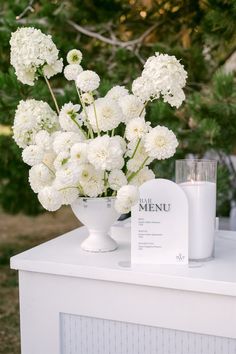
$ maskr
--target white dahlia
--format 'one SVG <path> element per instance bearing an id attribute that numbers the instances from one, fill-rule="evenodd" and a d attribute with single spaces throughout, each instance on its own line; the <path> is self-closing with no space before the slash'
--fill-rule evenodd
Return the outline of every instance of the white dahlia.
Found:
<path id="1" fill-rule="evenodd" d="M 178 142 L 175 135 L 172 131 L 167 128 L 163 126 L 157 126 L 151 130 L 145 137 L 145 141 L 144 143 L 147 154 L 151 157 L 160 160 L 169 158 L 173 156 L 175 152 L 178 145 Z"/>
<path id="2" fill-rule="evenodd" d="M 35 193 L 37 193 L 43 188 L 46 186 L 47 186 L 51 185 L 54 179 L 54 175 L 50 169 L 42 163 L 35 165 L 29 170 L 29 182 L 32 189 Z"/>
<path id="3" fill-rule="evenodd" d="M 119 189 L 117 193 L 117 197 L 115 202 L 115 206 L 116 210 L 120 213 L 128 213 L 134 205 L 138 202 L 139 198 L 139 191 L 137 187 L 132 185 L 125 185 Z"/>
<path id="4" fill-rule="evenodd" d="M 69 205 L 71 204 L 78 198 L 79 194 L 78 188 L 74 187 L 75 186 L 69 187 L 71 186 L 66 186 L 58 181 L 59 180 L 55 180 L 54 184 L 53 182 L 53 187 L 60 193 L 61 201 L 62 205 Z"/>
<path id="5" fill-rule="evenodd" d="M 133 95 L 128 95 L 121 97 L 119 100 L 119 104 L 121 108 L 122 109 L 124 122 L 126 123 L 132 119 L 140 116 L 144 117 L 145 115 L 145 107 L 142 101 L 140 101 L 140 99 Z"/>
<path id="6" fill-rule="evenodd" d="M 98 75 L 94 71 L 88 70 L 84 70 L 84 71 L 80 73 L 77 77 L 76 82 L 77 87 L 83 92 L 91 92 L 95 90 L 99 87 L 100 81 L 100 79 Z"/>
<path id="7" fill-rule="evenodd" d="M 58 170 L 68 167 L 70 156 L 68 149 L 67 151 L 62 151 L 58 153 L 53 163 L 55 169 Z"/>
<path id="8" fill-rule="evenodd" d="M 149 131 L 150 127 L 150 122 L 147 122 L 143 119 L 145 118 L 137 117 L 139 118 L 134 118 L 127 123 L 125 133 L 126 138 L 130 141 L 141 138 Z"/>
<path id="9" fill-rule="evenodd" d="M 146 78 L 142 76 L 134 80 L 132 84 L 132 91 L 134 95 L 140 99 L 140 101 L 145 102 L 149 101 L 150 100 L 155 97 L 156 98 L 158 98 L 158 93 L 155 93 L 155 92 L 152 81 L 151 81 Z"/>
<path id="10" fill-rule="evenodd" d="M 83 70 L 83 68 L 78 64 L 68 64 L 70 65 L 66 65 L 64 69 L 64 74 L 65 78 L 69 81 L 75 81 L 77 77 Z"/>
<path id="11" fill-rule="evenodd" d="M 40 130 L 35 136 L 35 141 L 36 145 L 40 147 L 46 151 L 47 151 L 51 150 L 52 146 L 52 138 L 48 132 L 44 130 Z"/>
<path id="12" fill-rule="evenodd" d="M 31 166 L 33 166 L 42 162 L 43 160 L 44 154 L 44 150 L 40 147 L 36 145 L 28 145 L 22 152 L 22 158 L 25 163 Z"/>
<path id="13" fill-rule="evenodd" d="M 71 157 L 71 161 L 73 161 L 78 164 L 83 164 L 88 162 L 87 156 L 88 144 L 86 143 L 75 143 L 71 148 L 70 153 Z"/>
<path id="14" fill-rule="evenodd" d="M 70 132 L 62 132 L 56 136 L 53 142 L 53 148 L 55 152 L 57 154 L 62 151 L 70 151 L 70 148 L 76 143 L 83 141 L 84 138 L 83 137 L 80 133 Z"/>
<path id="15" fill-rule="evenodd" d="M 117 170 L 112 170 L 109 175 L 108 179 L 109 187 L 114 190 L 118 190 L 123 186 L 127 184 L 127 179 L 123 171 L 121 170 L 115 169 Z"/>
<path id="16" fill-rule="evenodd" d="M 81 51 L 77 49 L 74 49 L 70 50 L 67 54 L 67 58 L 66 58 L 68 63 L 71 64 L 80 64 L 82 60 L 82 58 L 83 56 Z"/>
<path id="17" fill-rule="evenodd" d="M 54 211 L 58 210 L 61 206 L 62 204 L 62 200 L 60 192 L 55 189 L 55 187 L 51 186 L 47 186 L 40 190 L 38 194 L 38 198 L 43 207 L 49 211 Z"/>
<path id="18" fill-rule="evenodd" d="M 104 97 L 105 98 L 99 98 L 93 102 L 95 103 L 91 105 L 87 108 L 87 113 L 89 122 L 95 132 L 99 131 L 98 130 L 106 132 L 115 128 L 119 125 L 122 120 L 122 112 L 118 104 L 114 101 L 108 98 Z"/>
<path id="19" fill-rule="evenodd" d="M 93 175 L 91 178 L 86 181 L 81 183 L 83 190 L 84 194 L 88 196 L 89 197 L 96 197 L 103 193 L 104 191 L 104 182 L 101 176 L 97 175 Z"/>
<path id="20" fill-rule="evenodd" d="M 129 92 L 128 91 L 124 86 L 120 86 L 119 85 L 115 86 L 108 91 L 105 97 L 106 97 L 115 101 L 118 102 L 120 98 L 125 96 L 128 95 Z"/>

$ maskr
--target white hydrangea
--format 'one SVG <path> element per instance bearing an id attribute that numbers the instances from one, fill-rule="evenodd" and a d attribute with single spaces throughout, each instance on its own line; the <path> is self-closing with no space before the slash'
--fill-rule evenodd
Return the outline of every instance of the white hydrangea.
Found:
<path id="1" fill-rule="evenodd" d="M 35 193 L 37 193 L 43 188 L 46 186 L 47 186 L 51 185 L 54 179 L 54 175 L 51 170 L 42 163 L 35 165 L 29 170 L 29 182 L 32 189 Z"/>
<path id="2" fill-rule="evenodd" d="M 82 60 L 82 58 L 83 56 L 81 51 L 77 49 L 74 49 L 70 50 L 67 54 L 67 58 L 66 58 L 68 63 L 71 64 L 80 64 Z"/>
<path id="3" fill-rule="evenodd" d="M 56 190 L 56 188 L 52 186 L 49 186 L 45 187 L 39 191 L 38 196 L 39 201 L 46 210 L 51 211 L 55 211 L 59 209 L 61 207 L 62 203 L 62 198 L 60 192 Z"/>
<path id="4" fill-rule="evenodd" d="M 56 136 L 53 142 L 53 148 L 55 152 L 57 154 L 62 151 L 70 151 L 70 148 L 76 143 L 83 141 L 84 138 L 83 137 L 81 134 L 73 132 L 62 132 Z"/>
<path id="5" fill-rule="evenodd" d="M 107 93 L 105 97 L 106 97 L 115 101 L 118 102 L 120 98 L 125 96 L 128 95 L 129 92 L 128 91 L 124 86 L 119 86 L 119 85 L 112 87 Z"/>
<path id="6" fill-rule="evenodd" d="M 80 126 L 84 123 L 83 122 L 81 114 L 78 113 L 80 109 L 81 106 L 78 104 L 75 105 L 70 102 L 65 104 L 64 104 L 61 109 L 59 115 L 59 122 L 62 129 L 62 130 L 70 132 L 81 132 L 80 128 L 79 129 L 78 125 Z"/>
<path id="7" fill-rule="evenodd" d="M 96 72 L 89 70 L 84 70 L 84 71 L 80 73 L 77 77 L 76 82 L 77 87 L 83 92 L 91 92 L 95 90 L 99 87 L 100 81 L 100 79 Z"/>
<path id="8" fill-rule="evenodd" d="M 109 187 L 114 190 L 118 190 L 123 186 L 127 184 L 127 179 L 123 171 L 121 170 L 115 169 L 117 170 L 112 170 L 109 175 L 108 179 Z"/>
<path id="9" fill-rule="evenodd" d="M 134 80 L 132 84 L 132 91 L 134 95 L 140 99 L 140 101 L 145 102 L 146 102 L 152 99 L 153 98 L 158 98 L 158 92 L 155 92 L 155 91 L 152 83 L 153 82 L 142 76 Z"/>
<path id="10" fill-rule="evenodd" d="M 83 101 L 86 105 L 89 105 L 93 103 L 94 101 L 93 95 L 91 93 L 87 92 L 86 92 L 82 94 L 81 97 Z"/>
<path id="11" fill-rule="evenodd" d="M 72 161 L 78 164 L 83 164 L 88 162 L 87 156 L 88 144 L 86 143 L 75 143 L 71 148 L 70 153 L 71 157 L 71 161 Z"/>
<path id="12" fill-rule="evenodd" d="M 22 152 L 22 158 L 25 163 L 31 166 L 38 164 L 43 161 L 44 154 L 44 150 L 40 147 L 36 145 L 28 145 Z"/>
<path id="13" fill-rule="evenodd" d="M 35 144 L 35 134 L 41 130 L 45 130 L 50 133 L 56 131 L 59 127 L 56 114 L 50 107 L 47 103 L 42 101 L 38 101 L 34 99 L 29 99 L 25 101 L 21 100 L 18 105 L 15 114 L 13 129 L 13 137 L 15 141 L 19 147 L 24 148 L 28 145 Z"/>
<path id="14" fill-rule="evenodd" d="M 79 189 L 73 186 L 72 187 L 68 186 L 65 187 L 65 185 L 61 183 L 57 180 L 56 179 L 52 186 L 60 193 L 61 201 L 62 205 L 69 205 L 73 203 L 78 197 L 79 195 Z"/>
<path id="15" fill-rule="evenodd" d="M 145 107 L 142 101 L 140 101 L 140 99 L 135 96 L 130 94 L 122 97 L 119 100 L 119 104 L 121 108 L 122 109 L 124 122 L 126 123 L 132 119 L 140 116 L 144 117 L 145 115 Z"/>
<path id="16" fill-rule="evenodd" d="M 69 81 L 75 81 L 77 77 L 83 70 L 83 68 L 78 64 L 68 64 L 70 65 L 66 65 L 64 69 L 64 74 L 65 78 Z"/>
<path id="17" fill-rule="evenodd" d="M 166 127 L 158 125 L 149 132 L 145 137 L 145 141 L 144 143 L 147 154 L 151 157 L 160 160 L 169 158 L 173 156 L 175 152 L 178 145 L 178 142 L 174 133 Z"/>
<path id="18" fill-rule="evenodd" d="M 128 213 L 134 205 L 138 202 L 139 198 L 139 191 L 137 187 L 132 185 L 125 185 L 119 189 L 117 193 L 117 197 L 115 202 L 115 206 L 116 210 L 120 213 Z"/>
<path id="19" fill-rule="evenodd" d="M 136 176 L 131 179 L 130 184 L 134 185 L 138 187 L 140 186 L 147 181 L 153 179 L 155 179 L 155 175 L 152 170 L 147 167 L 145 167 L 139 171 Z"/>
<path id="20" fill-rule="evenodd" d="M 130 141 L 133 140 L 141 138 L 149 131 L 150 127 L 150 122 L 146 122 L 143 117 L 137 117 L 139 118 L 134 118 L 127 123 L 125 133 L 126 138 Z"/>
<path id="21" fill-rule="evenodd" d="M 155 56 L 150 57 L 145 64 L 142 76 L 152 83 L 155 91 L 155 96 L 159 97 L 161 94 L 165 102 L 167 102 L 172 106 L 179 107 L 183 101 L 185 97 L 184 93 L 182 89 L 186 85 L 187 73 L 184 69 L 183 65 L 174 56 L 170 56 L 166 54 L 162 54 L 156 53 Z"/>
<path id="22" fill-rule="evenodd" d="M 63 60 L 61 59 L 58 60 L 54 62 L 56 63 L 50 64 L 52 65 L 46 64 L 44 65 L 43 70 L 43 74 L 49 79 L 58 73 L 61 73 L 63 69 Z"/>
<path id="23" fill-rule="evenodd" d="M 58 50 L 52 40 L 51 36 L 43 34 L 39 29 L 28 27 L 21 27 L 16 30 L 11 36 L 10 43 L 11 48 L 10 59 L 11 63 L 15 70 L 18 80 L 22 82 L 23 84 L 34 85 L 34 82 L 37 77 L 37 69 L 46 67 L 45 74 L 51 76 L 56 74 L 62 70 L 62 61 L 58 59 Z"/>
<path id="24" fill-rule="evenodd" d="M 35 141 L 36 145 L 37 145 L 46 151 L 47 151 L 51 150 L 52 146 L 52 138 L 48 132 L 44 130 L 40 130 L 35 136 Z"/>
<path id="25" fill-rule="evenodd" d="M 108 170 L 108 171 L 119 168 L 121 168 L 116 165 L 120 165 L 123 153 L 120 144 L 118 140 L 108 136 L 109 135 L 103 135 L 105 136 L 95 138 L 95 139 L 90 141 L 88 145 L 88 159 L 91 164 L 97 169 L 104 170 Z"/>
<path id="26" fill-rule="evenodd" d="M 70 154 L 68 150 L 66 151 L 62 151 L 58 153 L 53 163 L 54 166 L 56 170 L 59 170 L 67 167 L 69 162 L 70 156 Z"/>
<path id="27" fill-rule="evenodd" d="M 105 132 L 111 130 L 115 128 L 119 125 L 122 120 L 122 112 L 119 105 L 111 99 L 105 97 L 103 98 L 98 98 L 98 99 L 94 101 L 94 105 L 92 105 L 88 106 L 87 111 L 88 119 L 90 124 L 95 132 L 99 131 L 98 130 L 97 127 L 97 123 L 100 131 L 104 131 Z M 94 107 L 95 104 L 95 109 Z"/>
<path id="28" fill-rule="evenodd" d="M 104 182 L 101 176 L 94 174 L 90 179 L 85 182 L 84 182 L 81 184 L 83 189 L 84 194 L 89 197 L 97 197 L 104 192 Z"/>

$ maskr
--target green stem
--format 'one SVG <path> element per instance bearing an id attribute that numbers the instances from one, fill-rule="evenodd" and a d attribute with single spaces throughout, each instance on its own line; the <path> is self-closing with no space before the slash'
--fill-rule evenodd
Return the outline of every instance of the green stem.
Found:
<path id="1" fill-rule="evenodd" d="M 113 129 L 111 133 L 111 137 L 113 137 L 115 134 L 115 129 Z"/>
<path id="2" fill-rule="evenodd" d="M 94 115 L 95 113 L 96 124 L 98 135 L 98 136 L 102 135 L 100 133 L 98 122 L 97 114 L 95 104 L 93 100 Z"/>
<path id="3" fill-rule="evenodd" d="M 106 198 L 107 195 L 107 187 L 108 181 L 106 171 L 104 171 L 104 183 L 105 191 L 104 194 Z"/>
<path id="4" fill-rule="evenodd" d="M 70 115 L 71 120 L 75 123 L 83 134 L 86 139 L 88 139 L 87 135 L 80 125 L 79 124 L 75 119 L 76 118 L 72 118 Z"/>
<path id="5" fill-rule="evenodd" d="M 130 182 L 142 169 L 145 165 L 145 164 L 149 157 L 147 157 L 143 162 L 137 171 L 132 173 L 128 178 L 127 176 L 127 181 Z"/>
<path id="6" fill-rule="evenodd" d="M 86 109 L 86 107 L 83 100 L 82 101 L 82 97 L 81 94 L 76 85 L 75 84 L 76 90 L 77 91 L 82 107 L 86 117 L 86 121 L 88 126 L 89 133 L 91 138 L 93 139 L 94 137 L 93 131 L 91 126 L 89 122 L 88 115 Z"/>
<path id="7" fill-rule="evenodd" d="M 147 100 L 144 104 L 144 105 L 139 115 L 140 116 L 141 116 L 144 110 L 147 105 L 148 101 Z"/>
<path id="8" fill-rule="evenodd" d="M 137 144 L 133 153 L 131 157 L 131 159 L 133 159 L 137 151 L 141 141 L 141 138 L 139 138 Z"/>
<path id="9" fill-rule="evenodd" d="M 46 82 L 51 95 L 55 105 L 56 109 L 56 110 L 59 116 L 59 112 L 60 112 L 58 104 L 55 96 L 52 89 L 49 81 L 45 75 L 43 73 L 44 78 Z"/>

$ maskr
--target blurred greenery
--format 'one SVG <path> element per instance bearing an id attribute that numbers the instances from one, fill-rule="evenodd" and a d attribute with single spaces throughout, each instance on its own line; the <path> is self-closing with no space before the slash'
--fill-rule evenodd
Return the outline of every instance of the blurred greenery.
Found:
<path id="1" fill-rule="evenodd" d="M 85 0 L 40 0 L 10 0 L 0 2 L 0 43 L 1 48 L 0 65 L 0 124 L 9 126 L 13 123 L 14 113 L 19 100 L 28 97 L 45 100 L 52 105 L 52 101 L 43 82 L 39 80 L 34 87 L 25 86 L 18 82 L 13 71 L 9 66 L 9 41 L 11 33 L 19 26 L 33 26 L 51 34 L 65 61 L 67 51 L 73 48 L 80 48 L 84 55 L 83 67 L 97 71 L 102 79 L 101 94 L 106 92 L 113 84 L 124 84 L 129 87 L 132 80 L 139 75 L 144 61 L 156 51 L 176 55 L 184 65 L 188 73 L 188 84 L 186 88 L 186 103 L 177 111 L 162 102 L 152 103 L 148 110 L 152 125 L 163 124 L 174 130 L 181 142 L 176 156 L 171 160 L 155 163 L 154 168 L 157 176 L 173 178 L 174 172 L 174 159 L 182 158 L 189 154 L 202 158 L 206 152 L 214 152 L 220 161 L 218 177 L 218 213 L 226 216 L 229 212 L 231 199 L 236 199 L 236 173 L 230 157 L 235 151 L 236 123 L 236 88 L 233 74 L 226 74 L 224 68 L 232 54 L 236 51 L 236 33 L 235 29 L 236 11 L 236 0 L 172 0 Z M 10 135 L 0 135 L 0 203 L 5 210 L 16 213 L 21 210 L 27 213 L 35 214 L 42 210 L 35 195 L 31 191 L 27 181 L 28 167 L 21 161 L 19 149 L 15 145 Z M 61 75 L 51 79 L 60 104 L 77 99 L 74 89 Z M 138 39 L 137 43 L 128 45 L 123 43 Z M 102 35 L 102 40 L 96 37 Z"/>

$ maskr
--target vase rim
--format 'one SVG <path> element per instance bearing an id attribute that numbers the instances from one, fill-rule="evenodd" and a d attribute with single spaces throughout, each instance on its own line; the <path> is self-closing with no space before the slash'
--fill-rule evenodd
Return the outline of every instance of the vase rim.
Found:
<path id="1" fill-rule="evenodd" d="M 99 197 L 85 197 L 79 196 L 78 199 L 82 199 L 95 200 L 99 200 L 112 199 L 116 199 L 116 196 Z"/>

